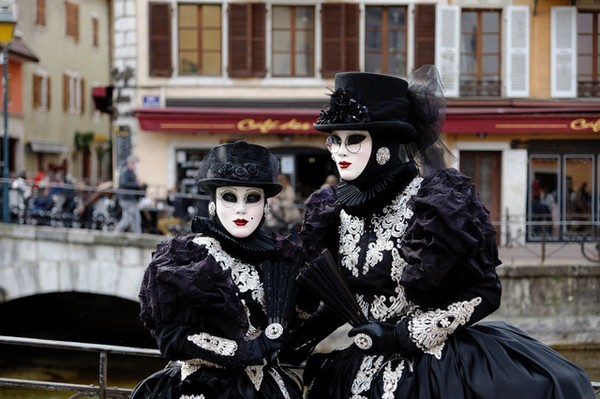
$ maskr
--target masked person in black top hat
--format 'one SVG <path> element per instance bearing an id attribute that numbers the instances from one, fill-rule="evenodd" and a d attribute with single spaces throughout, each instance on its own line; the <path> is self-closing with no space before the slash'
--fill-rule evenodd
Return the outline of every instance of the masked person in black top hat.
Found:
<path id="1" fill-rule="evenodd" d="M 283 331 L 281 324 L 270 323 L 266 311 L 269 300 L 265 292 L 264 266 L 286 260 L 286 244 L 261 231 L 268 199 L 282 190 L 277 178 L 278 160 L 264 147 L 239 141 L 214 147 L 202 161 L 198 174 L 199 186 L 212 197 L 208 207 L 209 218 L 195 218 L 192 223 L 193 235 L 177 236 L 159 245 L 145 273 L 140 291 L 141 319 L 154 337 L 163 356 L 171 361 L 167 367 L 139 383 L 131 397 L 135 399 L 145 398 L 178 399 L 301 398 L 301 382 L 278 365 L 273 354 L 282 347 Z"/>
<path id="2" fill-rule="evenodd" d="M 586 372 L 556 352 L 514 327 L 502 322 L 479 322 L 500 306 L 501 286 L 496 271 L 499 264 L 495 230 L 468 177 L 445 165 L 446 149 L 439 139 L 445 112 L 445 103 L 436 68 L 429 66 L 418 69 L 406 79 L 370 73 L 340 73 L 335 76 L 335 90 L 313 127 L 328 134 L 326 144 L 342 178 L 339 186 L 324 188 L 312 194 L 306 202 L 305 220 L 300 234 L 308 261 L 325 249 L 329 250 L 366 320 L 361 322 L 345 320 L 338 307 L 322 306 L 298 329 L 291 332 L 293 346 L 288 359 L 299 361 L 335 329 L 347 322 L 351 340 L 347 347 L 328 352 L 316 351 L 308 358 L 303 376 L 308 399 L 441 398 L 463 399 L 472 398 L 594 398 Z M 328 298 L 331 289 L 322 289 L 321 299 Z"/>

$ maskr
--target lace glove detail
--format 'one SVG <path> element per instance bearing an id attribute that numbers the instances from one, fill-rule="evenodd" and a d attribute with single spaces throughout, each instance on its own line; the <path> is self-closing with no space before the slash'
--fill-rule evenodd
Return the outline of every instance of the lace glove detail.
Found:
<path id="1" fill-rule="evenodd" d="M 235 364 L 238 366 L 262 365 L 269 356 L 284 346 L 283 341 L 269 339 L 264 333 L 252 340 L 246 341 L 236 341 L 220 337 L 213 336 L 206 333 L 201 333 L 189 336 L 186 338 L 199 348 L 212 353 L 220 357 L 230 358 L 224 363 Z"/>
<path id="2" fill-rule="evenodd" d="M 457 302 L 450 304 L 446 310 L 437 309 L 424 312 L 418 311 L 408 320 L 407 331 L 411 339 L 419 349 L 440 359 L 447 338 L 458 328 L 467 324 L 475 310 L 475 307 L 483 302 L 480 296 L 468 301 Z"/>

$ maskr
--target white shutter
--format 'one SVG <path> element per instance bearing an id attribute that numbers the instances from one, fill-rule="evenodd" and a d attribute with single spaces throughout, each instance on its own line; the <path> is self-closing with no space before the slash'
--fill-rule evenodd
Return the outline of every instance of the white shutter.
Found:
<path id="1" fill-rule="evenodd" d="M 577 12 L 576 7 L 559 6 L 561 7 L 552 7 L 551 14 L 551 97 L 574 98 L 577 96 L 577 77 L 576 60 L 577 52 L 576 41 L 577 37 L 576 24 Z"/>
<path id="2" fill-rule="evenodd" d="M 504 31 L 504 42 L 506 46 L 505 73 L 504 79 L 505 83 L 505 97 L 516 97 L 525 98 L 529 97 L 529 51 L 530 46 L 529 15 L 529 6 L 506 6 L 505 11 L 506 28 Z"/>
<path id="3" fill-rule="evenodd" d="M 440 76 L 443 84 L 444 93 L 446 97 L 459 97 L 459 83 L 460 37 L 460 7 L 452 5 L 440 5 L 438 4 L 436 8 L 436 32 L 435 41 L 436 45 L 435 64 L 440 72 Z"/>

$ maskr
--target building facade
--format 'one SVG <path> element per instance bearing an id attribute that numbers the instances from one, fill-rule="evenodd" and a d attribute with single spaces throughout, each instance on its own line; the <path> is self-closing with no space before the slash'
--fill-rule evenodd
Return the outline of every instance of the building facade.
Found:
<path id="1" fill-rule="evenodd" d="M 21 83 L 22 97 L 21 130 L 14 130 L 19 125 L 8 123 L 11 145 L 12 173 L 18 173 L 27 169 L 32 175 L 41 170 L 48 172 L 60 173 L 88 184 L 94 184 L 112 178 L 111 139 L 111 122 L 108 114 L 100 112 L 95 105 L 93 93 L 96 87 L 105 87 L 111 83 L 111 53 L 112 43 L 111 24 L 112 2 L 108 0 L 68 0 L 62 1 L 40 0 L 8 0 L 16 20 L 16 36 L 27 45 L 36 56 L 37 62 L 23 63 Z"/>
<path id="2" fill-rule="evenodd" d="M 600 146 L 600 63 L 599 46 L 600 4 L 594 0 L 581 1 L 557 0 L 423 1 L 364 0 L 342 1 L 305 0 L 294 2 L 279 0 L 255 1 L 115 0 L 115 69 L 123 72 L 115 86 L 117 112 L 114 129 L 115 163 L 122 164 L 128 152 L 137 152 L 142 159 L 141 176 L 148 183 L 164 190 L 195 191 L 193 176 L 198 161 L 211 148 L 220 143 L 242 139 L 267 146 L 280 158 L 282 172 L 290 175 L 301 198 L 311 193 L 335 169 L 323 144 L 324 136 L 311 128 L 333 85 L 334 73 L 342 71 L 366 71 L 404 76 L 424 64 L 435 64 L 439 69 L 448 103 L 442 139 L 455 156 L 448 163 L 472 177 L 498 228 L 500 243 L 540 239 L 568 240 L 589 230 L 591 223 L 598 220 L 598 178 Z"/>

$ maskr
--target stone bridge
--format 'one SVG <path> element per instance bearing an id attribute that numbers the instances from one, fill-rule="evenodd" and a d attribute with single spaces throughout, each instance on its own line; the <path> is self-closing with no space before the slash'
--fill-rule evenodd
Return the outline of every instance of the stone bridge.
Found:
<path id="1" fill-rule="evenodd" d="M 140 235 L 49 227 L 0 224 L 0 305 L 22 298 L 49 293 L 90 293 L 125 299 L 136 302 L 143 271 L 150 260 L 156 245 L 167 237 L 152 235 Z M 547 262 L 535 264 L 520 264 L 514 261 L 498 268 L 503 286 L 502 308 L 489 318 L 506 320 L 516 325 L 546 343 L 558 345 L 600 344 L 600 264 L 592 264 L 579 257 L 571 261 Z"/>

